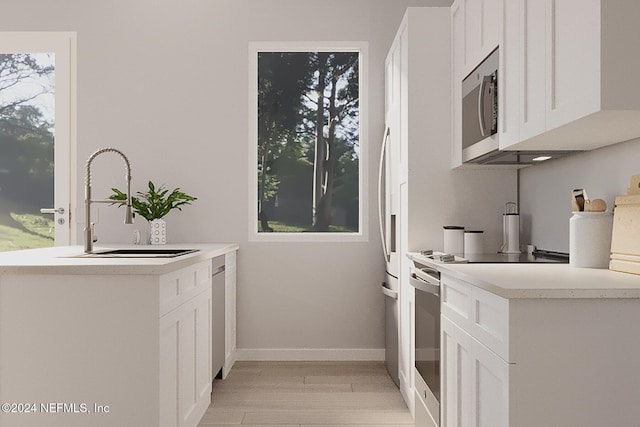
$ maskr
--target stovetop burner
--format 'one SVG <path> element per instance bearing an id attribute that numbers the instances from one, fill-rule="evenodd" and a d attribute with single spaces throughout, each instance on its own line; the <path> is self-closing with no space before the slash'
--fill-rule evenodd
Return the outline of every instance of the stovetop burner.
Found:
<path id="1" fill-rule="evenodd" d="M 542 250 L 536 250 L 531 253 L 512 254 L 496 253 L 472 254 L 466 254 L 463 256 L 439 252 L 431 250 L 424 250 L 419 253 L 437 263 L 569 263 L 569 254 L 561 252 Z"/>

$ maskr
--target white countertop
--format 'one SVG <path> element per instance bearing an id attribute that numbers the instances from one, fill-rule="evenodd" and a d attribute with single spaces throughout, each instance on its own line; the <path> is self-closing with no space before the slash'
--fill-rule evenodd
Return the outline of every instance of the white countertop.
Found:
<path id="1" fill-rule="evenodd" d="M 525 263 L 507 263 L 505 264 L 437 264 L 437 269 L 443 274 L 451 276 L 505 298 L 532 298 L 536 299 L 555 298 L 640 298 L 640 276 L 603 269 L 573 267 L 567 264 Z M 416 259 L 425 258 L 418 255 Z"/>
<path id="2" fill-rule="evenodd" d="M 238 244 L 230 243 L 189 244 L 185 243 L 158 246 L 136 245 L 102 245 L 94 247 L 94 251 L 110 249 L 145 248 L 172 249 L 198 249 L 197 252 L 171 258 L 116 258 L 76 257 L 83 254 L 83 246 L 63 246 L 48 248 L 26 250 L 0 253 L 0 274 L 81 274 L 100 275 L 105 274 L 114 275 L 147 275 L 164 274 L 197 262 L 213 258 L 239 249 Z"/>

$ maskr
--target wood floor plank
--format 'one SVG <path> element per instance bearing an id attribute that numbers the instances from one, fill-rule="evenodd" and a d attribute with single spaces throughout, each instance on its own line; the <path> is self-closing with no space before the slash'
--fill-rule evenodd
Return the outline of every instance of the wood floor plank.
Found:
<path id="1" fill-rule="evenodd" d="M 217 425 L 221 424 L 234 425 L 240 425 L 245 415 L 245 412 L 241 410 L 239 411 L 221 411 L 211 407 L 210 406 L 205 413 L 201 421 L 200 420 L 200 425 Z"/>
<path id="2" fill-rule="evenodd" d="M 375 364 L 369 364 L 361 366 L 354 364 L 337 363 L 332 365 L 313 366 L 313 365 L 306 366 L 276 367 L 266 367 L 262 369 L 261 376 L 346 376 L 360 376 L 364 375 L 371 376 L 389 376 L 383 366 Z"/>
<path id="3" fill-rule="evenodd" d="M 272 381 L 270 382 L 255 383 L 249 382 L 237 382 L 233 383 L 221 382 L 214 386 L 214 392 L 218 390 L 225 391 L 250 390 L 254 391 L 273 392 L 290 392 L 311 393 L 322 392 L 326 393 L 331 392 L 349 392 L 353 391 L 351 384 L 309 384 L 294 382 L 288 382 L 276 383 Z M 384 391 L 384 385 L 378 385 L 378 390 L 373 389 L 360 391 Z"/>
<path id="4" fill-rule="evenodd" d="M 305 384 L 305 376 L 264 376 L 232 376 L 233 372 L 222 382 L 226 384 L 296 384 L 294 383 Z M 218 381 L 214 381 L 214 388 L 215 386 Z"/>
<path id="5" fill-rule="evenodd" d="M 398 393 L 399 389 L 393 382 L 389 381 L 390 382 L 372 383 L 351 383 L 352 391 L 355 392 L 377 392 Z M 317 386 L 322 385 L 320 384 L 316 384 Z M 313 385 L 312 383 L 308 385 Z"/>
<path id="6" fill-rule="evenodd" d="M 248 412 L 243 422 L 248 423 L 267 424 L 298 423 L 302 425 L 313 424 L 311 425 L 333 426 L 345 424 L 365 426 L 390 424 L 413 425 L 413 419 L 408 411 L 341 411 L 288 410 L 284 411 L 270 411 Z"/>
<path id="7" fill-rule="evenodd" d="M 387 374 L 386 376 L 382 375 L 309 375 L 304 377 L 304 382 L 307 384 L 393 384 L 391 379 Z"/>
<path id="8" fill-rule="evenodd" d="M 218 409 L 230 411 L 289 410 L 305 409 L 310 410 L 367 410 L 390 411 L 402 411 L 407 409 L 405 403 L 400 394 L 378 393 L 373 392 L 357 393 L 302 393 L 280 392 L 266 393 L 262 391 L 232 392 L 221 392 L 214 397 L 211 407 Z"/>
<path id="9" fill-rule="evenodd" d="M 376 424 L 374 425 L 367 425 L 367 427 L 407 427 L 407 424 Z M 325 425 L 320 424 L 302 424 L 301 427 L 327 427 L 326 423 Z M 355 425 L 353 424 L 341 424 L 337 425 L 331 425 L 331 427 L 352 427 Z M 413 423 L 412 423 L 408 425 L 413 425 Z M 268 427 L 272 427 L 274 426 L 270 426 Z"/>
<path id="10" fill-rule="evenodd" d="M 413 425 L 413 420 L 399 391 L 388 375 L 383 363 L 377 362 L 237 362 L 226 380 L 214 380 L 212 402 L 198 427 L 221 427 L 228 426 L 259 427 L 346 427 L 351 426 L 384 427 L 405 427 Z"/>

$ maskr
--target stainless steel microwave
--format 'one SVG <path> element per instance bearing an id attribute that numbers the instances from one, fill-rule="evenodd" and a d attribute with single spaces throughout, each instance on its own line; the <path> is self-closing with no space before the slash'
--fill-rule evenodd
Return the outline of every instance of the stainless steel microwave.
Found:
<path id="1" fill-rule="evenodd" d="M 488 152 L 498 149 L 498 138 L 492 136 L 498 132 L 498 119 L 499 115 L 498 100 L 498 80 L 499 52 L 497 48 L 465 78 L 462 83 L 462 151 L 463 161 L 470 161 Z"/>

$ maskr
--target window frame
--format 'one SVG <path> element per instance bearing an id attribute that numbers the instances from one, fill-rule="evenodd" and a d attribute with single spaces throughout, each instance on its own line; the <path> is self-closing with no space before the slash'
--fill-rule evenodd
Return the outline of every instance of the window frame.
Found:
<path id="1" fill-rule="evenodd" d="M 249 82 L 248 87 L 249 107 L 248 122 L 249 158 L 248 187 L 249 201 L 249 242 L 361 242 L 368 241 L 368 235 L 369 189 L 367 184 L 369 176 L 367 167 L 369 156 L 368 119 L 368 43 L 359 41 L 351 42 L 328 41 L 324 42 L 314 41 L 300 42 L 267 41 L 269 42 L 249 42 Z M 358 189 L 359 195 L 358 232 L 259 232 L 258 227 L 258 128 L 258 55 L 262 52 L 357 52 L 359 56 L 359 177 Z"/>

